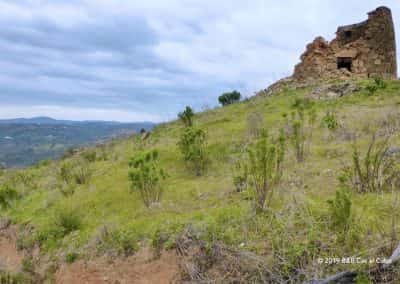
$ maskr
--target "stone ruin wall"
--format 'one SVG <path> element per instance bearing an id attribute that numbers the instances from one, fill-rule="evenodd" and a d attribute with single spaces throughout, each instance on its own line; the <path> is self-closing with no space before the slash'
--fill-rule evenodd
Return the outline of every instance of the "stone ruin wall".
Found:
<path id="1" fill-rule="evenodd" d="M 321 37 L 317 37 L 313 42 L 308 45 L 306 51 L 301 57 L 301 62 L 295 68 L 293 78 L 297 80 L 302 81 L 324 78 L 335 78 L 352 77 L 369 78 L 378 77 L 390 79 L 397 79 L 396 49 L 394 27 L 390 9 L 383 6 L 368 14 L 368 20 L 358 24 L 339 27 L 336 33 L 336 38 L 329 43 Z M 339 64 L 339 60 L 345 62 Z M 345 67 L 340 65 L 345 63 Z M 349 63 L 352 67 L 348 67 Z"/>

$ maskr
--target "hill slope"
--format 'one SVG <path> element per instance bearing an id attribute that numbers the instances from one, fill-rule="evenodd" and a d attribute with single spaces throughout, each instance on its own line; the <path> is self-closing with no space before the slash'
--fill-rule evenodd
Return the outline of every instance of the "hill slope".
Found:
<path id="1" fill-rule="evenodd" d="M 242 159 L 241 154 L 254 139 L 251 133 L 255 121 L 251 116 L 260 117 L 271 135 L 277 134 L 280 128 L 285 127 L 286 118 L 310 91 L 310 88 L 284 91 L 272 97 L 256 97 L 244 102 L 197 114 L 194 119 L 196 126 L 207 132 L 207 149 L 210 162 L 204 176 L 197 177 L 186 168 L 176 143 L 185 127 L 177 121 L 158 126 L 144 142 L 138 138 L 120 139 L 99 148 L 90 149 L 80 155 L 90 158 L 96 151 L 98 158 L 86 159 L 93 174 L 89 183 L 75 186 L 68 196 L 62 194 L 62 186 L 57 180 L 61 162 L 52 162 L 25 170 L 3 173 L 2 188 L 7 184 L 18 191 L 19 198 L 11 202 L 8 209 L 2 209 L 2 215 L 10 217 L 14 223 L 20 225 L 19 247 L 28 250 L 39 245 L 42 255 L 53 255 L 52 262 L 72 262 L 76 259 L 108 254 L 115 255 L 130 255 L 149 244 L 154 248 L 174 249 L 188 243 L 182 241 L 182 232 L 202 241 L 205 262 L 197 272 L 200 278 L 226 282 L 235 280 L 276 282 L 283 280 L 296 283 L 351 269 L 363 271 L 369 264 L 322 264 L 318 261 L 354 256 L 366 259 L 389 256 L 400 238 L 400 225 L 397 221 L 400 214 L 398 189 L 381 193 L 351 193 L 351 224 L 345 233 L 332 227 L 332 217 L 327 200 L 333 199 L 339 186 L 338 178 L 344 165 L 352 162 L 354 136 L 364 152 L 374 125 L 390 124 L 396 131 L 389 144 L 394 148 L 400 147 L 399 125 L 400 81 L 390 81 L 385 89 L 379 89 L 372 96 L 364 89 L 345 97 L 326 101 L 316 100 L 313 104 L 317 117 L 305 162 L 297 163 L 293 149 L 289 144 L 283 167 L 283 178 L 266 213 L 254 215 L 250 192 L 237 193 L 232 182 L 234 160 Z M 162 166 L 169 174 L 163 185 L 165 190 L 161 204 L 150 209 L 144 206 L 138 193 L 129 191 L 128 166 L 129 159 L 148 149 L 158 149 Z M 335 131 L 331 131 L 321 125 L 322 118 L 330 109 L 334 109 L 340 127 Z M 233 251 L 249 252 L 262 259 L 262 273 L 256 269 L 255 261 L 241 261 L 242 254 L 229 254 Z M 219 265 L 222 256 L 238 258 L 240 263 L 246 263 L 248 267 L 235 268 Z M 183 277 L 195 279 L 185 268 Z M 358 82 L 364 88 L 372 82 Z M 367 281 L 368 275 L 360 275 L 359 279 Z M 70 157 L 65 162 L 80 157 Z"/>

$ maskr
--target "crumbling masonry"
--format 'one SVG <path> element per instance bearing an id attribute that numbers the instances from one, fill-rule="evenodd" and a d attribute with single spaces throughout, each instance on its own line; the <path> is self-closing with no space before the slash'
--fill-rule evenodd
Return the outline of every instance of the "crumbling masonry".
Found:
<path id="1" fill-rule="evenodd" d="M 312 43 L 307 46 L 307 50 L 301 57 L 301 62 L 295 68 L 293 78 L 297 80 L 302 81 L 324 78 L 339 78 L 346 77 L 373 78 L 378 77 L 388 79 L 397 79 L 396 48 L 394 26 L 390 9 L 386 7 L 380 7 L 368 14 L 368 20 L 361 23 L 347 26 L 339 27 L 336 33 L 336 38 L 329 43 L 321 37 L 317 37 Z"/>

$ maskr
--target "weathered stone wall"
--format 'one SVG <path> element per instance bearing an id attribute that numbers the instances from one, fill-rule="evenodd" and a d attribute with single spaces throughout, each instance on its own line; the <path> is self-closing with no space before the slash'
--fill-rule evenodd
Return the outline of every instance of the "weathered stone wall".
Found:
<path id="1" fill-rule="evenodd" d="M 321 37 L 317 37 L 313 42 L 308 45 L 306 50 L 301 57 L 301 63 L 296 65 L 293 77 L 297 80 L 309 80 L 325 78 L 362 77 L 360 78 L 375 77 L 379 77 L 391 79 L 397 79 L 396 49 L 394 27 L 390 9 L 384 7 L 380 7 L 368 14 L 368 20 L 358 24 L 339 27 L 336 33 L 336 38 L 329 43 Z M 345 62 L 338 65 L 338 61 Z M 345 63 L 345 67 L 341 66 Z"/>

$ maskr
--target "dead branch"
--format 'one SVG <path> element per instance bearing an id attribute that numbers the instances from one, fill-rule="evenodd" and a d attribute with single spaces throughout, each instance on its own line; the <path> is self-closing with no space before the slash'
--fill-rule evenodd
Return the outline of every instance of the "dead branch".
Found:
<path id="1" fill-rule="evenodd" d="M 354 271 L 345 271 L 321 280 L 312 280 L 305 283 L 312 284 L 320 284 L 341 283 L 353 283 L 354 279 L 358 276 L 358 272 Z M 367 270 L 368 274 L 374 275 L 379 274 L 392 268 L 393 265 L 400 260 L 400 243 L 392 254 L 387 263 L 383 264 L 379 264 L 373 269 L 368 271 Z"/>

